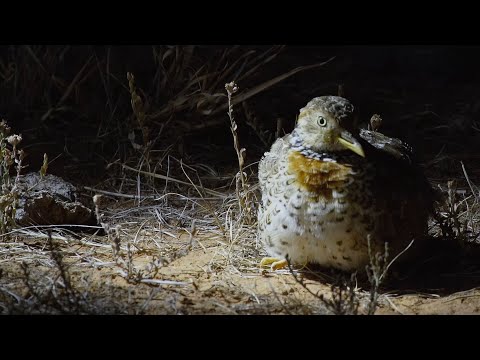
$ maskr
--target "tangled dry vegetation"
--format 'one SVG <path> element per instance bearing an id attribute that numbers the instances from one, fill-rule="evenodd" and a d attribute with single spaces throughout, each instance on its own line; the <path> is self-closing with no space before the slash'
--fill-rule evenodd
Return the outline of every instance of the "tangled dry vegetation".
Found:
<path id="1" fill-rule="evenodd" d="M 267 49 L 241 52 L 237 46 L 221 51 L 212 61 L 200 62 L 194 46 L 160 46 L 151 48 L 156 69 L 151 89 L 142 89 L 134 72 L 129 69 L 124 80 L 117 78 L 109 64 L 110 51 L 101 59 L 94 54 L 88 57 L 69 83 L 54 76 L 41 104 L 34 102 L 33 87 L 21 86 L 27 83 L 40 84 L 69 52 L 68 47 L 51 50 L 27 46 L 10 55 L 16 59 L 15 65 L 0 62 L 3 90 L 30 109 L 42 109 L 42 123 L 62 116 L 65 128 L 73 126 L 66 119 L 76 113 L 69 104 L 72 97 L 81 96 L 78 86 L 91 80 L 96 72 L 104 89 L 104 105 L 109 115 L 98 122 L 89 119 L 84 126 L 89 129 L 96 122 L 96 138 L 105 149 L 113 149 L 110 159 L 104 158 L 108 175 L 101 182 L 83 188 L 86 201 L 95 211 L 98 226 L 41 225 L 19 228 L 13 223 L 16 199 L 15 183 L 24 166 L 19 136 L 10 134 L 6 122 L 0 124 L 1 207 L 0 274 L 0 313 L 9 314 L 267 314 L 376 314 L 381 307 L 402 313 L 392 301 L 393 292 L 385 290 L 384 284 L 393 260 L 388 258 L 388 249 L 382 254 L 372 254 L 366 278 L 358 282 L 356 274 L 343 274 L 290 268 L 272 273 L 258 268 L 259 259 L 265 254 L 256 239 L 256 207 L 259 197 L 256 181 L 256 163 L 246 156 L 248 149 L 239 133 L 235 114 L 241 113 L 243 121 L 266 146 L 276 137 L 248 110 L 247 100 L 299 72 L 322 66 L 327 62 L 297 68 L 239 92 L 237 84 L 248 83 L 261 68 L 275 59 L 284 48 L 275 46 Z M 463 248 L 479 243 L 478 208 L 479 191 L 464 172 L 470 188 L 459 192 L 452 181 L 444 191 L 446 199 L 432 224 L 431 235 L 438 241 L 456 242 Z M 230 126 L 232 147 L 238 160 L 237 164 L 219 170 L 191 155 L 185 143 L 186 134 L 193 134 L 223 124 Z M 117 116 L 129 101 L 128 117 Z M 46 174 L 47 162 L 46 157 L 40 172 Z M 74 145 L 66 141 L 66 149 L 74 151 Z M 90 139 L 83 152 L 95 143 Z M 120 91 L 112 82 L 121 84 Z M 281 123 L 276 132 L 280 135 Z"/>

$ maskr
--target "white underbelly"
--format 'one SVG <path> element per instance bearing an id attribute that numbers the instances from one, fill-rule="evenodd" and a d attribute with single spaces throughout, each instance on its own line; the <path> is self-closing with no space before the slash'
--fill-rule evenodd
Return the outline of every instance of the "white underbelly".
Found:
<path id="1" fill-rule="evenodd" d="M 360 206 L 351 203 L 347 206 L 334 201 L 328 204 L 310 203 L 306 204 L 303 199 L 294 197 L 285 203 L 272 203 L 269 210 L 270 216 L 264 223 L 264 231 L 261 232 L 260 236 L 270 256 L 282 258 L 288 257 L 293 264 L 302 265 L 308 263 L 317 263 L 323 266 L 338 268 L 344 270 L 352 270 L 363 266 L 368 263 L 368 255 L 367 234 L 375 228 L 374 217 L 366 217 Z"/>

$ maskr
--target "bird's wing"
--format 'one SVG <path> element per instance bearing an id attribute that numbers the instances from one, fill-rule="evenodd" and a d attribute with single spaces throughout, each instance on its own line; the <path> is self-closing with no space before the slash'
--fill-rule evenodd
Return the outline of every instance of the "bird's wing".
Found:
<path id="1" fill-rule="evenodd" d="M 259 162 L 258 177 L 261 190 L 263 194 L 268 193 L 267 184 L 277 177 L 276 175 L 280 173 L 281 167 L 285 165 L 287 154 L 289 147 L 290 133 L 281 138 L 278 138 L 273 144 L 269 152 L 266 152 Z"/>
<path id="2" fill-rule="evenodd" d="M 392 211 L 400 210 L 400 203 L 407 201 L 409 210 L 417 214 L 423 212 L 432 213 L 436 196 L 435 192 L 420 166 L 417 162 L 413 149 L 410 145 L 398 139 L 389 137 L 381 133 L 368 130 L 360 129 L 360 137 L 368 143 L 365 150 L 367 158 L 371 159 L 376 165 L 376 191 L 383 194 L 379 197 L 383 199 L 388 199 L 392 206 Z"/>
<path id="3" fill-rule="evenodd" d="M 391 254 L 397 253 L 407 247 L 411 240 L 416 240 L 415 245 L 409 252 L 415 255 L 417 246 L 421 244 L 427 232 L 428 218 L 434 213 L 435 203 L 435 192 L 416 159 L 413 149 L 406 143 L 398 139 L 389 137 L 378 132 L 361 129 L 360 134 L 365 153 L 365 158 L 373 165 L 374 179 L 372 186 L 372 191 L 376 200 L 377 208 L 383 210 L 378 215 L 380 220 L 379 224 L 383 227 L 380 232 L 383 240 L 389 243 Z"/>
<path id="4" fill-rule="evenodd" d="M 364 129 L 360 129 L 360 137 L 367 142 L 377 150 L 376 154 L 369 154 L 377 159 L 377 163 L 387 165 L 381 167 L 377 172 L 381 180 L 390 183 L 396 183 L 399 189 L 403 189 L 409 194 L 418 195 L 422 200 L 417 203 L 426 208 L 430 214 L 433 213 L 435 206 L 442 201 L 442 195 L 435 190 L 431 185 L 417 161 L 413 148 L 408 144 L 399 139 L 390 137 L 378 132 Z"/>

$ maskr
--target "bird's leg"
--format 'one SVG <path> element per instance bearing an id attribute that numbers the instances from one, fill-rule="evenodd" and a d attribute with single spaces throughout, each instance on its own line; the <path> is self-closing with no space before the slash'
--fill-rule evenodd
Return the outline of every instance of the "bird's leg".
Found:
<path id="1" fill-rule="evenodd" d="M 265 257 L 261 260 L 260 265 L 262 267 L 266 267 L 270 266 L 271 270 L 273 271 L 277 270 L 282 269 L 288 266 L 288 263 L 286 259 L 282 259 L 271 257 Z"/>

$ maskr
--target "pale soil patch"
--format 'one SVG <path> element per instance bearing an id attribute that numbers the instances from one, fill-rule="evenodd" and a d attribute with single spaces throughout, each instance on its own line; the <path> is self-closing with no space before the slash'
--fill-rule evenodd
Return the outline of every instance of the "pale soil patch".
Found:
<path id="1" fill-rule="evenodd" d="M 147 283 L 129 283 L 120 273 L 125 270 L 115 263 L 107 236 L 91 236 L 77 239 L 64 234 L 66 240 L 55 240 L 71 275 L 73 288 L 77 289 L 84 304 L 80 310 L 50 304 L 48 298 L 36 299 L 23 281 L 25 277 L 20 265 L 23 261 L 29 265 L 31 281 L 41 294 L 52 288 L 52 292 L 62 304 L 63 287 L 48 247 L 48 239 L 35 236 L 18 235 L 7 241 L 0 243 L 0 309 L 1 313 L 44 313 L 151 314 L 326 314 L 330 313 L 322 302 L 310 294 L 298 284 L 288 270 L 273 272 L 260 270 L 257 264 L 264 254 L 257 248 L 254 237 L 244 237 L 232 244 L 227 242 L 219 235 L 199 232 L 191 241 L 190 235 L 184 231 L 167 231 L 160 236 L 155 229 L 144 224 L 142 229 L 129 229 L 124 232 L 132 236 L 130 242 L 133 255 L 133 268 L 143 271 Z M 480 290 L 474 289 L 443 295 L 412 290 L 402 295 L 388 288 L 380 297 L 376 314 L 478 314 L 480 310 Z M 311 291 L 330 296 L 329 274 L 324 273 L 321 281 L 314 277 L 305 277 L 305 283 Z M 359 313 L 365 313 L 368 300 L 368 287 L 355 290 L 360 302 Z M 156 259 L 158 267 L 157 273 L 149 272 L 148 268 Z M 123 239 L 121 253 L 125 253 L 127 239 Z"/>

